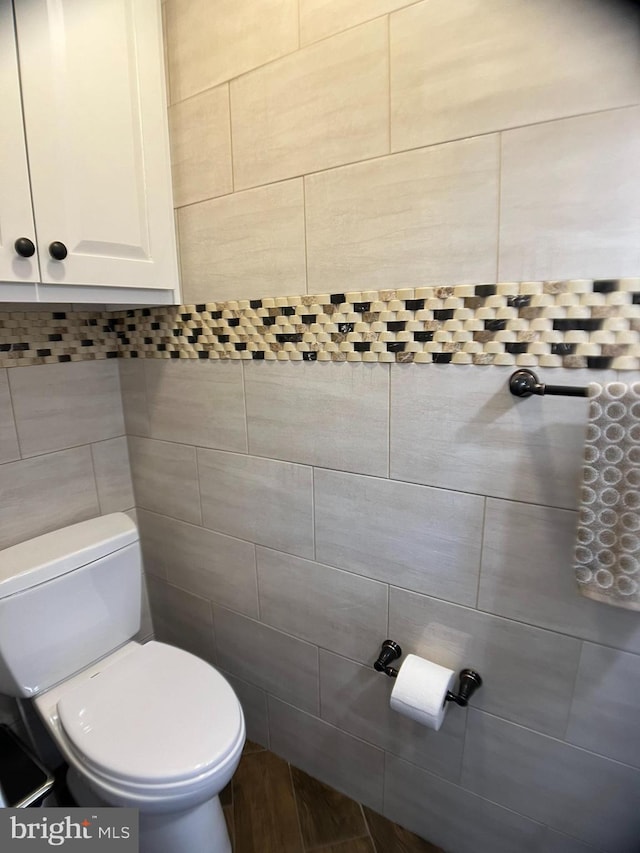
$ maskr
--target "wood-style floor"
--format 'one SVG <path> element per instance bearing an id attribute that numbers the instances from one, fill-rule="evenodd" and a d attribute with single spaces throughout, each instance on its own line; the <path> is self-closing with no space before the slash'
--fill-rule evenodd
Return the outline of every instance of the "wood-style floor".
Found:
<path id="1" fill-rule="evenodd" d="M 281 758 L 257 745 L 247 742 L 240 764 L 232 781 L 222 793 L 221 798 L 235 853 L 343 853 L 443 853 L 439 849 L 293 767 Z"/>

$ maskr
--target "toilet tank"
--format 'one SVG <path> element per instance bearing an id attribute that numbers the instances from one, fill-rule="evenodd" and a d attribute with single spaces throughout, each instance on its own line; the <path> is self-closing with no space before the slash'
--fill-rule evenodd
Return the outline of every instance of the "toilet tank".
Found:
<path id="1" fill-rule="evenodd" d="M 30 697 L 40 693 L 104 656 L 133 637 L 140 627 L 141 577 L 141 560 L 138 531 L 132 520 L 123 513 L 115 513 L 72 525 L 0 551 L 0 692 L 15 697 Z"/>

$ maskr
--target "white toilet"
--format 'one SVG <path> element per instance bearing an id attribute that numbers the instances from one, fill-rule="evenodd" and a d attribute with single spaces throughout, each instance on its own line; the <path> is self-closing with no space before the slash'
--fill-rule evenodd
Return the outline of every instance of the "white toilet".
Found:
<path id="1" fill-rule="evenodd" d="M 127 806 L 139 809 L 141 853 L 232 853 L 218 794 L 229 781 L 238 765 L 245 739 L 244 718 L 237 697 L 224 677 L 207 663 L 185 651 L 154 641 L 142 645 L 131 640 L 140 627 L 141 563 L 138 530 L 125 514 L 115 513 L 58 530 L 0 552 L 0 692 L 11 696 L 31 698 L 53 740 L 69 765 L 68 784 L 79 805 Z"/>

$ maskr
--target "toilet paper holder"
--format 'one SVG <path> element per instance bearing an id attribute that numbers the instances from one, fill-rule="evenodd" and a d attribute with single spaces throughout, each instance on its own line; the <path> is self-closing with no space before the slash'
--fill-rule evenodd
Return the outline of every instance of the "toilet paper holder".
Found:
<path id="1" fill-rule="evenodd" d="M 446 701 L 454 702 L 462 707 L 466 707 L 472 696 L 482 684 L 482 677 L 474 670 L 466 668 L 459 672 L 459 689 L 457 694 L 447 690 Z M 377 659 L 373 665 L 375 670 L 395 679 L 398 675 L 398 670 L 389 664 L 401 657 L 402 649 L 395 641 L 388 639 L 383 642 Z"/>

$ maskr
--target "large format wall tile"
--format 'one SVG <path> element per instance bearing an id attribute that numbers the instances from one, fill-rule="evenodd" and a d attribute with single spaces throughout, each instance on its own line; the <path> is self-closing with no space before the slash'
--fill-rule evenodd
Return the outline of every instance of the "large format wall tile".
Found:
<path id="1" fill-rule="evenodd" d="M 91 449 L 101 514 L 123 511 L 131 508 L 135 505 L 127 445 L 127 440 L 125 436 L 116 438 L 92 444 Z"/>
<path id="2" fill-rule="evenodd" d="M 384 756 L 383 751 L 343 732 L 327 723 L 269 696 L 268 700 L 271 749 L 314 777 L 377 811 L 382 811 L 382 799 Z"/>
<path id="3" fill-rule="evenodd" d="M 183 298 L 186 303 L 206 303 L 216 301 L 259 298 L 265 296 L 295 295 L 306 292 L 304 211 L 302 179 L 296 179 L 203 202 L 178 210 L 178 224 L 180 236 Z"/>
<path id="4" fill-rule="evenodd" d="M 172 0 L 167 5 L 167 18 L 169 73 L 172 102 L 178 101 L 265 63 L 298 48 L 298 17 L 296 0 L 218 0 L 213 5 L 207 0 Z"/>
<path id="5" fill-rule="evenodd" d="M 425 149 L 340 168 L 305 178 L 309 293 L 343 289 L 346 281 L 352 289 L 407 287 L 475 281 L 495 281 L 496 271 L 498 192 L 498 137 L 484 137 Z"/>
<path id="6" fill-rule="evenodd" d="M 608 853 L 636 853 L 640 827 L 640 817 L 637 806 L 640 795 L 640 771 L 475 710 L 470 710 L 465 743 L 462 784 L 472 790 L 562 832 L 583 840 Z"/>
<path id="7" fill-rule="evenodd" d="M 257 548 L 257 554 L 260 618 L 265 623 L 356 660 L 369 661 L 376 652 L 387 629 L 388 605 L 388 589 L 386 585 L 346 572 L 263 548 Z"/>
<path id="8" fill-rule="evenodd" d="M 214 621 L 218 651 L 218 660 L 221 667 L 242 679 L 304 709 L 315 713 L 318 709 L 318 651 L 315 646 L 240 615 L 214 605 Z"/>
<path id="9" fill-rule="evenodd" d="M 7 376 L 7 370 L 3 368 L 0 371 L 0 463 L 8 462 L 16 460 L 20 458 L 20 453 L 15 426 Z"/>
<path id="10" fill-rule="evenodd" d="M 23 457 L 62 449 L 118 436 L 124 434 L 124 425 L 117 364 L 115 360 L 61 363 L 34 366 L 27 370 L 12 370 L 9 379 L 17 430 Z"/>
<path id="11" fill-rule="evenodd" d="M 388 94 L 388 29 L 386 20 L 381 19 L 313 45 L 231 82 L 234 182 L 237 190 L 389 153 Z"/>
<path id="12" fill-rule="evenodd" d="M 145 371 L 145 360 L 136 358 L 118 358 L 121 393 L 125 427 L 127 435 L 149 436 L 149 423 L 146 394 Z"/>
<path id="13" fill-rule="evenodd" d="M 473 698 L 473 706 L 560 737 L 564 735 L 580 653 L 580 644 L 578 640 L 413 593 L 391 587 L 389 611 L 389 635 L 399 642 L 405 653 L 412 652 L 456 671 L 467 667 L 479 671 L 484 684 Z"/>
<path id="14" fill-rule="evenodd" d="M 147 586 L 155 633 L 156 640 L 180 647 L 212 663 L 216 660 L 211 606 L 210 602 L 204 599 L 170 585 L 154 577 L 147 577 Z"/>
<path id="15" fill-rule="evenodd" d="M 196 524 L 201 523 L 201 516 L 195 448 L 169 442 L 130 436 L 128 442 L 134 489 L 137 505 L 143 508 Z"/>
<path id="16" fill-rule="evenodd" d="M 499 275 L 502 280 L 577 278 L 585 274 L 604 279 L 636 275 L 640 265 L 640 242 L 633 237 L 640 229 L 640 197 L 634 189 L 640 181 L 640 107 L 573 118 L 509 131 L 503 134 L 502 152 Z"/>
<path id="17" fill-rule="evenodd" d="M 173 360 L 145 359 L 146 393 L 149 413 L 150 437 L 187 444 L 244 452 L 247 448 L 244 405 L 242 367 L 238 364 L 229 363 L 212 365 L 199 360 L 184 359 Z"/>
<path id="18" fill-rule="evenodd" d="M 171 164 L 174 205 L 178 207 L 233 192 L 232 178 L 229 97 L 228 85 L 224 85 L 207 91 L 169 107 L 169 120 L 171 143 Z"/>
<path id="19" fill-rule="evenodd" d="M 349 570 L 373 578 L 462 603 L 475 605 L 479 564 L 480 537 L 484 498 L 380 479 L 318 469 L 314 473 L 315 512 L 317 545 L 316 556 L 317 561 Z"/>
<path id="20" fill-rule="evenodd" d="M 481 368 L 460 365 L 453 371 L 446 365 L 434 365 L 424 372 L 420 366 L 397 366 L 391 367 L 391 477 L 446 488 L 571 508 L 577 505 L 579 479 L 582 463 L 588 402 L 574 398 L 551 397 L 520 399 L 510 394 L 507 383 L 514 367 Z M 559 384 L 587 385 L 594 375 L 586 370 L 554 370 L 552 382 Z"/>
<path id="21" fill-rule="evenodd" d="M 300 38 L 303 45 L 326 37 L 397 9 L 409 4 L 413 0 L 300 0 Z"/>
<path id="22" fill-rule="evenodd" d="M 638 726 L 640 711 L 640 656 L 584 642 L 566 737 L 569 742 L 620 761 L 640 767 L 640 732 Z"/>
<path id="23" fill-rule="evenodd" d="M 303 557 L 313 557 L 312 469 L 304 466 L 250 456 L 198 449 L 198 458 L 204 525 L 220 532 Z"/>
<path id="24" fill-rule="evenodd" d="M 544 849 L 541 845 L 545 830 L 543 826 L 495 803 L 490 802 L 392 755 L 386 755 L 384 813 L 387 817 L 447 850 L 464 853 L 543 853 Z"/>
<path id="25" fill-rule="evenodd" d="M 164 578 L 170 583 L 189 592 L 250 616 L 257 617 L 258 613 L 255 555 L 254 546 L 246 542 L 177 520 L 139 510 L 139 519 L 142 538 L 146 570 Z"/>
<path id="26" fill-rule="evenodd" d="M 640 653 L 640 621 L 636 612 L 605 605 L 587 598 L 579 592 L 573 568 L 573 552 L 575 545 L 576 513 L 568 511 L 513 502 L 489 499 L 487 503 L 478 605 L 481 609 L 564 633 Z"/>
<path id="27" fill-rule="evenodd" d="M 50 531 L 96 516 L 100 514 L 91 457 L 91 449 L 87 446 L 45 455 L 0 466 L 0 548 L 4 548 Z"/>
<path id="28" fill-rule="evenodd" d="M 266 747 L 269 743 L 268 724 L 267 697 L 264 691 L 226 672 L 222 672 L 235 691 L 241 704 L 245 721 L 247 739 Z"/>
<path id="29" fill-rule="evenodd" d="M 250 452 L 258 455 L 366 474 L 386 476 L 388 469 L 388 420 L 389 379 L 388 368 L 382 365 L 335 363 L 312 364 L 294 363 L 271 363 L 245 364 L 245 384 L 249 446 Z"/>
<path id="30" fill-rule="evenodd" d="M 467 712 L 459 708 L 452 708 L 439 732 L 432 731 L 391 709 L 389 701 L 394 682 L 374 670 L 370 664 L 366 667 L 320 649 L 320 701 L 321 717 L 331 724 L 451 781 L 458 781 L 460 774 Z M 370 660 L 374 659 L 378 649 L 373 649 Z"/>
<path id="31" fill-rule="evenodd" d="M 429 0 L 391 15 L 391 60 L 392 148 L 398 150 L 540 122 L 545 120 L 637 103 L 640 99 L 638 16 L 630 3 L 539 0 L 535 4 L 522 0 L 489 0 L 480 4 L 473 0 Z"/>

